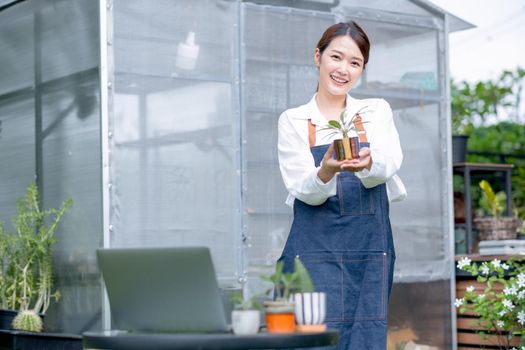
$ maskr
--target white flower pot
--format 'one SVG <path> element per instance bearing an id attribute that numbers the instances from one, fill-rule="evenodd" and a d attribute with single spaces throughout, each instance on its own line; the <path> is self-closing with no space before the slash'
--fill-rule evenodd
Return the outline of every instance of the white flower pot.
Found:
<path id="1" fill-rule="evenodd" d="M 232 324 L 233 332 L 238 335 L 243 335 L 254 334 L 258 333 L 259 329 L 260 321 L 260 312 L 257 310 L 232 310 Z"/>
<path id="2" fill-rule="evenodd" d="M 326 294 L 323 292 L 315 292 L 313 293 L 297 293 L 293 295 L 295 306 L 295 317 L 297 325 L 297 330 L 300 331 L 310 332 L 323 331 L 327 328 L 324 323 L 326 315 Z"/>

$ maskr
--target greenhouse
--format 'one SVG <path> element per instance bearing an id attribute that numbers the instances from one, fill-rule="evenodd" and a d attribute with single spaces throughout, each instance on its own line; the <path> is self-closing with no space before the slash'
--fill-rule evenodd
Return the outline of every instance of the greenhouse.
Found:
<path id="1" fill-rule="evenodd" d="M 23 196 L 28 185 L 36 179 L 44 207 L 57 207 L 69 197 L 74 201 L 70 211 L 63 218 L 58 231 L 53 266 L 61 299 L 49 308 L 45 321 L 47 330 L 71 333 L 110 328 L 111 318 L 95 254 L 99 247 L 209 246 L 223 293 L 244 288 L 253 292 L 265 289 L 259 277 L 272 271 L 288 236 L 293 212 L 285 203 L 287 193 L 281 178 L 277 157 L 277 121 L 282 110 L 308 102 L 316 88 L 317 72 L 313 59 L 314 48 L 323 30 L 334 22 L 353 20 L 364 26 L 372 42 L 370 60 L 353 97 L 383 97 L 392 107 L 404 154 L 400 176 L 407 187 L 408 199 L 389 206 L 397 257 L 389 320 L 389 347 L 410 341 L 441 349 L 455 349 L 454 270 L 454 242 L 448 58 L 448 33 L 469 28 L 469 24 L 423 0 L 356 1 L 352 0 L 250 1 L 220 0 L 99 0 L 37 0 L 1 1 L 0 11 L 0 218 L 10 230 L 17 199 Z"/>

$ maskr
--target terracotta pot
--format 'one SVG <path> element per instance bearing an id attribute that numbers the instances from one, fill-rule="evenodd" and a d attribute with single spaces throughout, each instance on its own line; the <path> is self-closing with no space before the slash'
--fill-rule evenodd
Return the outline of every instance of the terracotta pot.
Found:
<path id="1" fill-rule="evenodd" d="M 474 219 L 474 225 L 478 233 L 478 238 L 480 241 L 485 240 L 511 240 L 516 239 L 517 234 L 516 232 L 519 225 L 518 219 L 515 217 L 484 217 Z"/>
<path id="2" fill-rule="evenodd" d="M 293 333 L 295 329 L 294 303 L 285 301 L 268 301 L 264 303 L 265 309 L 265 318 L 267 330 L 270 333 Z"/>
<path id="3" fill-rule="evenodd" d="M 344 160 L 350 160 L 354 159 L 359 158 L 359 137 L 345 137 L 342 139 L 334 140 L 334 147 L 336 155 L 337 160 L 341 161 Z"/>

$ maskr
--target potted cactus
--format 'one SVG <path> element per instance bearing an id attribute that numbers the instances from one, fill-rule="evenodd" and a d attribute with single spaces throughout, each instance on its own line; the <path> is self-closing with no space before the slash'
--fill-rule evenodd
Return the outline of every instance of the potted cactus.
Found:
<path id="1" fill-rule="evenodd" d="M 27 189 L 25 197 L 18 200 L 17 205 L 18 211 L 12 222 L 17 233 L 11 234 L 6 232 L 2 223 L 0 223 L 0 304 L 2 311 L 3 328 L 9 329 L 9 322 L 13 329 L 35 332 L 41 332 L 43 328 L 42 316 L 47 310 L 52 299 L 59 299 L 59 292 L 53 290 L 52 256 L 52 248 L 56 241 L 54 234 L 62 217 L 72 205 L 72 199 L 63 202 L 59 209 L 42 209 L 36 184 L 32 183 Z M 8 318 L 17 315 L 11 322 Z"/>
<path id="2" fill-rule="evenodd" d="M 360 121 L 360 115 L 367 112 L 362 110 L 368 107 L 366 106 L 359 109 L 349 120 L 346 109 L 341 112 L 339 120 L 330 120 L 326 126 L 319 130 L 333 130 L 329 135 L 340 134 L 341 138 L 334 140 L 334 147 L 336 154 L 336 156 L 339 161 L 359 158 L 359 138 L 356 136 L 351 138 L 349 135 L 351 131 L 358 131 L 356 124 L 358 121 L 363 124 L 368 122 Z"/>

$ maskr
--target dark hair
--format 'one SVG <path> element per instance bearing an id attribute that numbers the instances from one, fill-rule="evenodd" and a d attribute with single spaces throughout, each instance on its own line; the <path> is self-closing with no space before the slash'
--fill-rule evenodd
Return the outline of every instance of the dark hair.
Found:
<path id="1" fill-rule="evenodd" d="M 319 50 L 319 54 L 321 55 L 333 40 L 338 37 L 347 35 L 354 40 L 361 52 L 363 56 L 364 60 L 364 66 L 366 66 L 369 57 L 370 43 L 367 35 L 363 29 L 356 23 L 353 21 L 348 22 L 341 22 L 333 25 L 326 29 L 322 36 L 317 45 L 317 49 Z"/>

